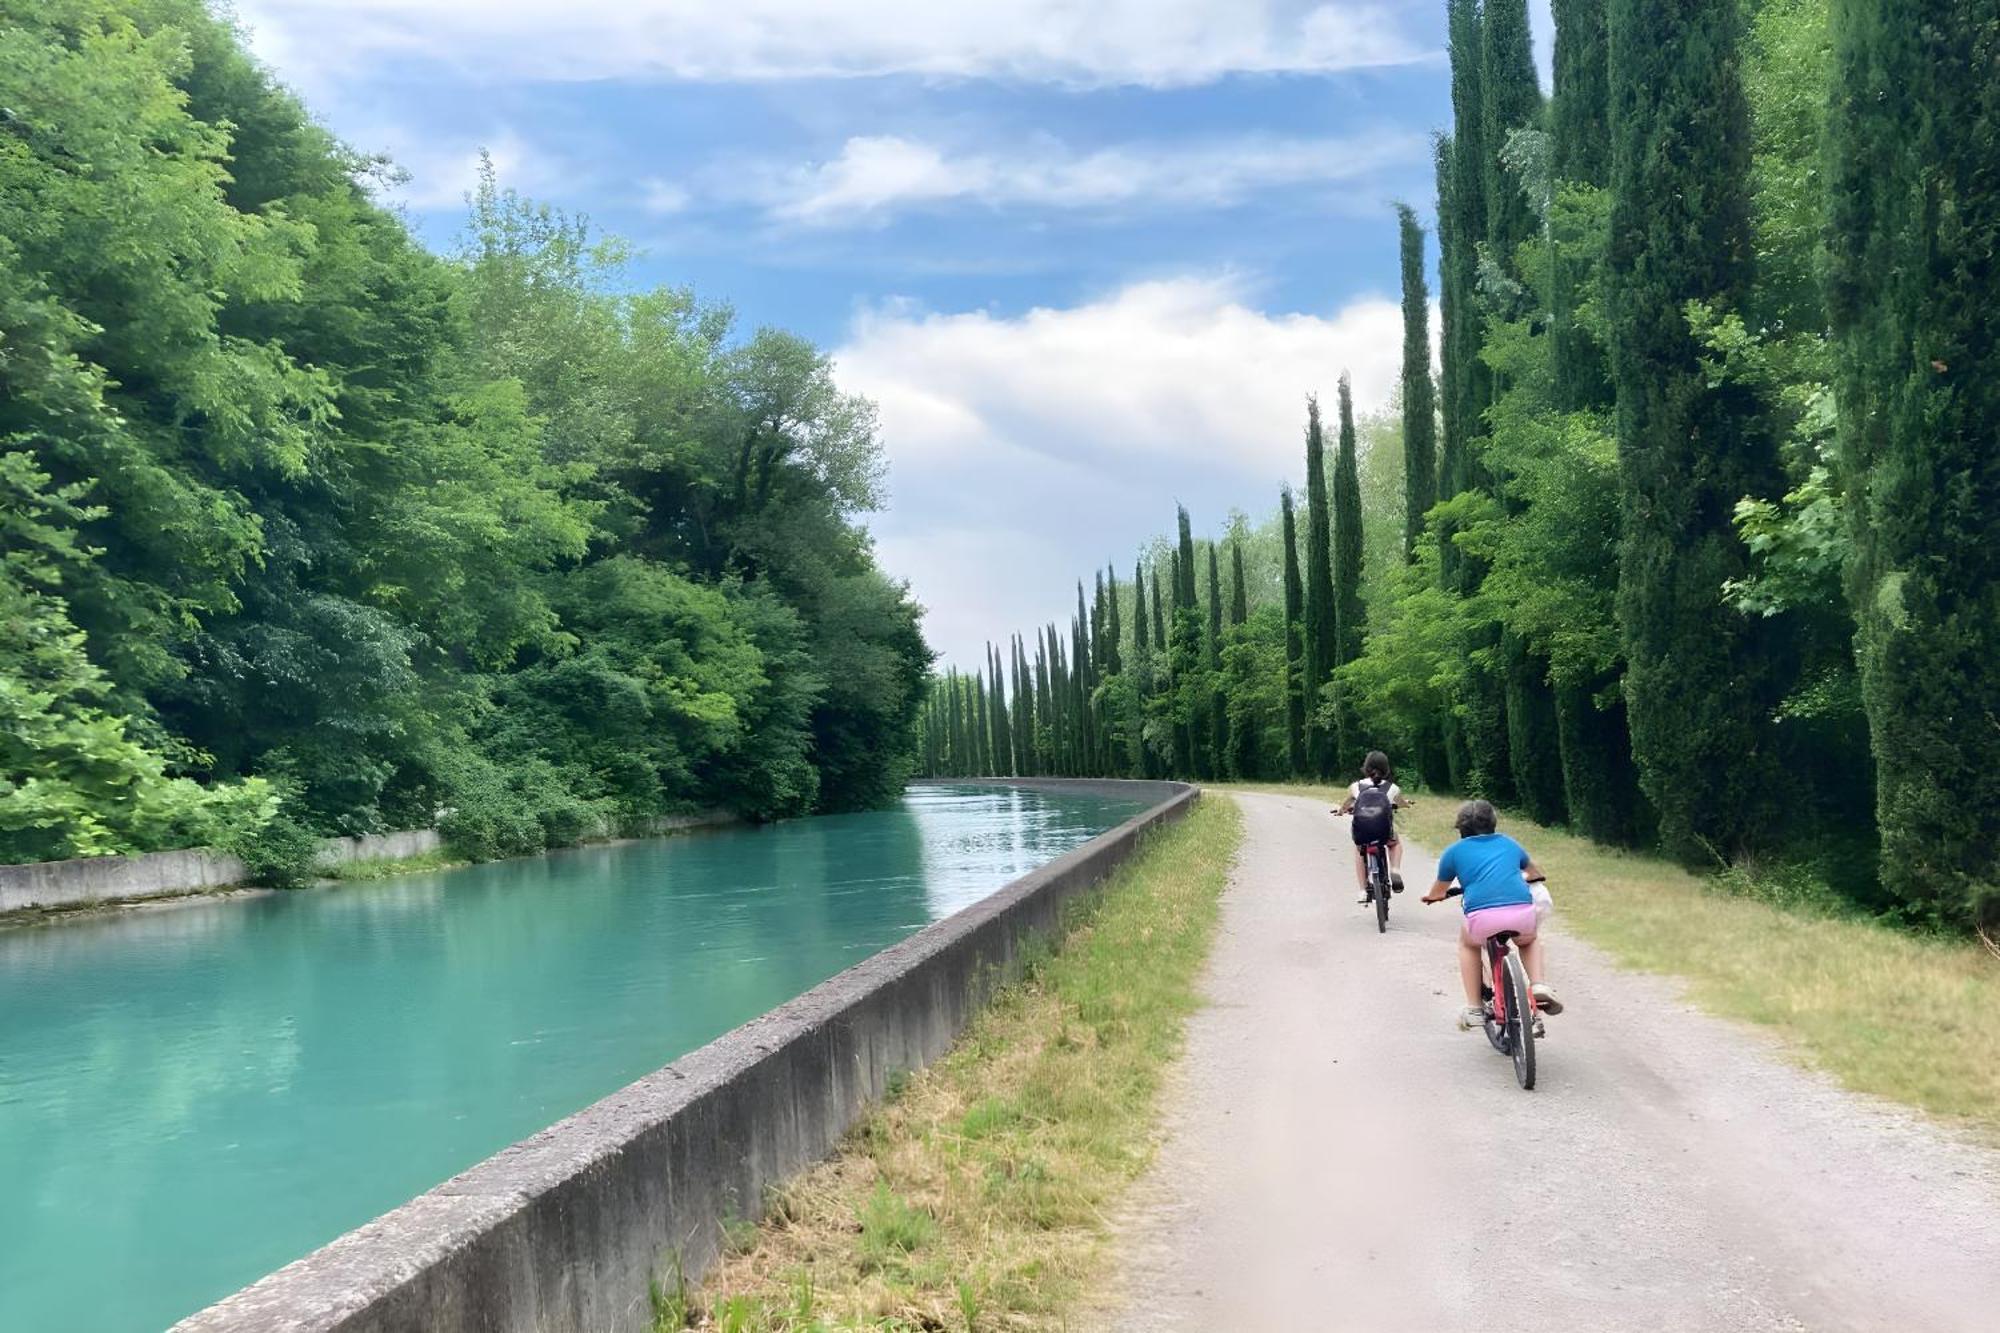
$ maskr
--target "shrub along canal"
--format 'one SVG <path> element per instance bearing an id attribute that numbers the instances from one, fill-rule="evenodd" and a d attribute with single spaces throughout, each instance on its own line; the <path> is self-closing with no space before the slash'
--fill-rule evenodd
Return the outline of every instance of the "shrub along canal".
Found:
<path id="1" fill-rule="evenodd" d="M 1138 812 L 1140 801 L 960 785 L 913 786 L 900 809 L 600 847 L 345 887 L 137 912 L 0 934 L 0 1329 L 151 1330 L 168 1324 L 787 999 Z"/>

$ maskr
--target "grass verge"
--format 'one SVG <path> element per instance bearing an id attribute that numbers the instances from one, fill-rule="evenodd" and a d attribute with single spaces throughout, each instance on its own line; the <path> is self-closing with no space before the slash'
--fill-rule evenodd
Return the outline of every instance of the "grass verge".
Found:
<path id="1" fill-rule="evenodd" d="M 1240 837 L 1241 816 L 1233 800 L 1209 795 L 1183 820 L 1153 834 L 1140 852 L 1079 907 L 1058 949 L 1036 959 L 1023 981 L 1004 990 L 944 1058 L 908 1080 L 850 1136 L 840 1153 L 778 1194 L 762 1226 L 731 1231 L 731 1253 L 692 1294 L 667 1293 L 657 1300 L 660 1330 L 694 1327 L 736 1331 L 1057 1329 L 1100 1272 L 1112 1203 L 1152 1158 L 1161 1075 L 1180 1049 L 1185 1018 L 1197 1006 L 1196 978 L 1213 936 L 1221 890 Z"/>
<path id="2" fill-rule="evenodd" d="M 1606 847 L 1505 811 L 1501 826 L 1525 844 L 1549 876 L 1560 922 L 1628 967 L 1685 978 L 1692 1000 L 1712 1011 L 1773 1029 L 1807 1059 L 1853 1089 L 1890 1098 L 1953 1119 L 2000 1140 L 2000 965 L 1974 942 L 1920 934 L 1819 909 L 1809 901 L 1789 906 L 1748 895 L 1735 877 L 1697 875 L 1654 855 Z M 1457 837 L 1451 825 L 1458 801 L 1448 794 L 1419 794 L 1419 804 L 1399 817 L 1404 832 L 1428 850 L 1439 851 Z M 1330 786 L 1259 788 L 1333 799 Z"/>
<path id="3" fill-rule="evenodd" d="M 343 883 L 372 881 L 403 875 L 457 868 L 469 864 L 463 859 L 445 851 L 437 851 L 404 858 L 375 858 L 338 863 L 315 871 L 313 879 Z"/>

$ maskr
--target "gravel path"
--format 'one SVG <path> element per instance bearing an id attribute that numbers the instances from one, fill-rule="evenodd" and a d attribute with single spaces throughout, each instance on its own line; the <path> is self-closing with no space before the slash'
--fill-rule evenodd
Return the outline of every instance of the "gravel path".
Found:
<path id="1" fill-rule="evenodd" d="M 1306 798 L 1244 795 L 1245 839 L 1205 984 L 1210 1003 L 1192 1022 L 1157 1164 L 1135 1193 L 1121 1237 L 1121 1281 L 1098 1325 L 1130 1330 L 1635 1330 L 2000 1330 L 2000 1156 L 1915 1115 L 1844 1091 L 1794 1065 L 1762 1034 L 1694 1011 L 1665 980 L 1619 971 L 1590 947 L 1554 932 L 1549 967 L 1569 1009 L 1548 1021 L 1538 1091 L 1524 1094 L 1482 1035 L 1456 1031 L 1455 904 L 1420 905 L 1435 861 L 1411 847 L 1386 937 L 1355 902 L 1345 826 Z"/>

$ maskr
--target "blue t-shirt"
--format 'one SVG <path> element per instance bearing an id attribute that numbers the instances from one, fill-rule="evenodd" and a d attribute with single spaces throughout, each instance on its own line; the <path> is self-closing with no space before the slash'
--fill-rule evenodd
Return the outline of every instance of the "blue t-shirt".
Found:
<path id="1" fill-rule="evenodd" d="M 1521 873 L 1530 860 L 1525 849 L 1507 835 L 1494 833 L 1462 838 L 1446 850 L 1438 865 L 1437 877 L 1441 882 L 1459 881 L 1463 888 L 1463 909 L 1468 912 L 1494 907 L 1527 904 L 1533 901 L 1531 892 Z"/>

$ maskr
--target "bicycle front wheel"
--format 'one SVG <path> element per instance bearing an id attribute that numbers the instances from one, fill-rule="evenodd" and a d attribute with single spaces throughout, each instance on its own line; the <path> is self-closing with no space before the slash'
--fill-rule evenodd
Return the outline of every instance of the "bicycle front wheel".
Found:
<path id="1" fill-rule="evenodd" d="M 1386 933 L 1386 927 L 1389 911 L 1390 888 L 1381 858 L 1377 855 L 1370 858 L 1371 881 L 1373 888 L 1378 926 L 1378 933 Z"/>
<path id="2" fill-rule="evenodd" d="M 1519 954 L 1510 951 L 1506 960 L 1505 974 L 1508 1035 L 1511 1055 L 1518 1082 L 1525 1091 L 1535 1087 L 1536 1067 L 1530 989 Z"/>

